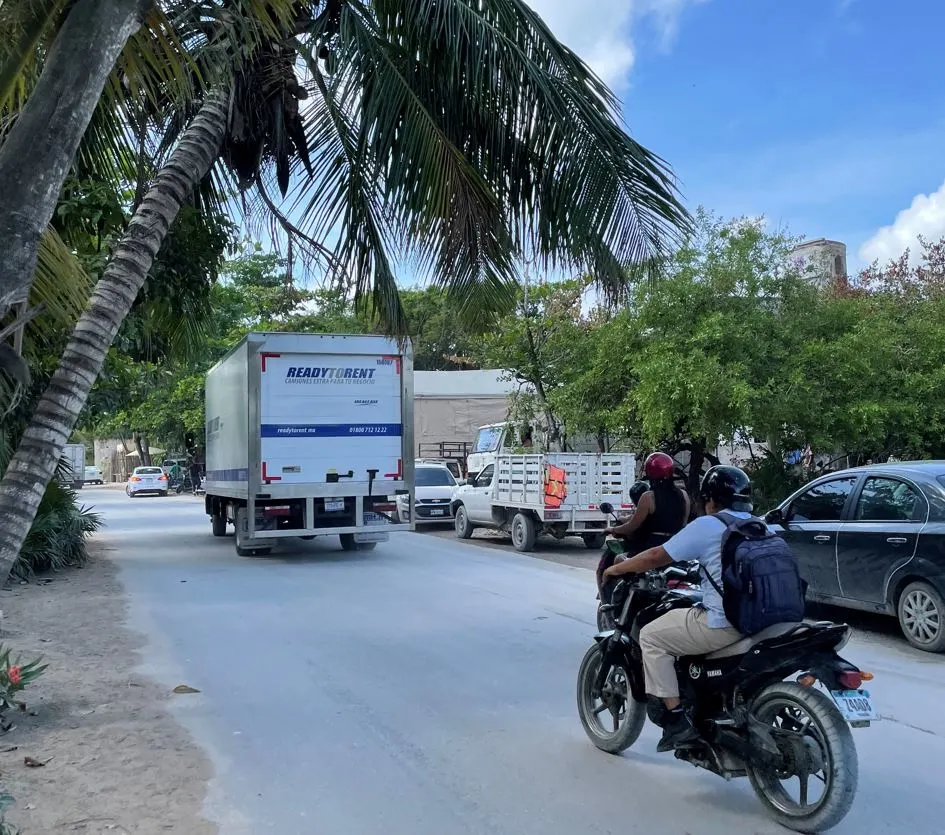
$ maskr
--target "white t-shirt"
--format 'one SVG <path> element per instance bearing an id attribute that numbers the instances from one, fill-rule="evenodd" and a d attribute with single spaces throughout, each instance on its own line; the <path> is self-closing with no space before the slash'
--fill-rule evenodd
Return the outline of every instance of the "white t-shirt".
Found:
<path id="1" fill-rule="evenodd" d="M 720 588 L 722 587 L 721 541 L 726 528 L 725 523 L 713 516 L 701 516 L 690 523 L 664 544 L 665 550 L 673 561 L 684 561 L 697 560 Z M 707 612 L 707 623 L 710 628 L 721 628 L 732 627 L 725 615 L 721 596 L 711 583 L 704 581 L 702 585 L 703 597 L 702 606 Z M 725 511 L 733 516 L 742 519 L 750 519 L 752 514 L 743 512 Z"/>

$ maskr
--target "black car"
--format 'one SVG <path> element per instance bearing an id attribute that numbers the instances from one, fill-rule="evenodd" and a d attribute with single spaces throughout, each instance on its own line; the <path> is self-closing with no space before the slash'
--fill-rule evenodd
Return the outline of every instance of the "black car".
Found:
<path id="1" fill-rule="evenodd" d="M 816 479 L 766 515 L 767 522 L 790 543 L 800 562 L 802 573 L 809 584 L 808 598 L 831 604 L 896 616 L 907 639 L 916 647 L 931 652 L 945 652 L 945 461 L 923 461 L 876 465 L 834 472 Z"/>

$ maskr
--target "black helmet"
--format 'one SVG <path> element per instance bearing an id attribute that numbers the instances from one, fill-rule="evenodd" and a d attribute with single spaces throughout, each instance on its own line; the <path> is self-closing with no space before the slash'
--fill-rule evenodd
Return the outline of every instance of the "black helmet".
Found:
<path id="1" fill-rule="evenodd" d="M 650 490 L 650 485 L 645 480 L 638 480 L 631 487 L 628 494 L 630 499 L 634 505 L 638 505 L 643 495 Z"/>
<path id="2" fill-rule="evenodd" d="M 712 500 L 726 509 L 743 512 L 752 512 L 751 492 L 752 488 L 750 479 L 744 471 L 734 466 L 719 465 L 710 468 L 703 477 L 700 486 L 700 494 L 703 501 Z"/>

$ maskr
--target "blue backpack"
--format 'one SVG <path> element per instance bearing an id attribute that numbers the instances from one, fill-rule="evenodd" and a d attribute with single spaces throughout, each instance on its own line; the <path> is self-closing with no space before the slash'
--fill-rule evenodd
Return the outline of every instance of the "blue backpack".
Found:
<path id="1" fill-rule="evenodd" d="M 769 530 L 763 521 L 757 518 L 742 519 L 728 513 L 722 512 L 713 515 L 726 525 L 721 544 L 722 588 L 717 585 L 709 573 L 705 572 L 710 582 L 722 598 L 725 615 L 732 626 L 745 635 L 752 635 L 778 623 L 803 621 L 805 611 L 805 596 L 807 584 L 801 577 L 796 557 L 784 539 Z"/>

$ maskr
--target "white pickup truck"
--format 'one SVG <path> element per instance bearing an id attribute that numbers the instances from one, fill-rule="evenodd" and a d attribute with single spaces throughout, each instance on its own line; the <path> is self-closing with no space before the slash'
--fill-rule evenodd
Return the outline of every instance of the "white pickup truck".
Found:
<path id="1" fill-rule="evenodd" d="M 477 475 L 471 477 L 454 492 L 451 503 L 457 536 L 468 539 L 477 527 L 509 531 L 515 548 L 522 552 L 534 550 L 537 534 L 549 534 L 559 540 L 567 536 L 581 536 L 587 548 L 599 548 L 603 545 L 606 520 L 599 511 L 600 502 L 608 501 L 616 508 L 633 508 L 629 491 L 635 480 L 635 455 L 626 453 L 547 453 L 532 455 L 499 455 Z"/>

